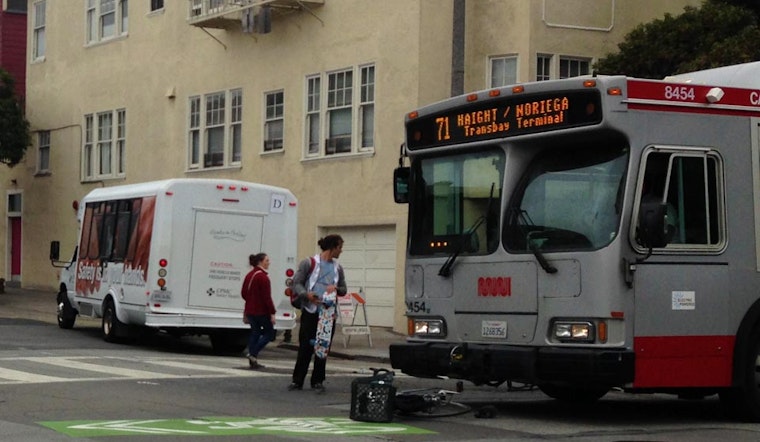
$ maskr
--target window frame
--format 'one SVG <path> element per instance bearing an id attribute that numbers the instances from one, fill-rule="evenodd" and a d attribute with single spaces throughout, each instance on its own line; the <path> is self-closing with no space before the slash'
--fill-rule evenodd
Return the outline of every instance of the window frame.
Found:
<path id="1" fill-rule="evenodd" d="M 558 79 L 572 78 L 585 75 L 589 75 L 591 72 L 592 60 L 591 58 L 572 56 L 560 56 L 559 59 Z M 567 72 L 563 74 L 563 64 L 568 63 Z M 581 66 L 585 64 L 585 73 L 582 73 Z M 575 67 L 577 67 L 577 73 L 573 72 L 569 72 Z"/>
<path id="2" fill-rule="evenodd" d="M 118 179 L 126 176 L 126 166 L 125 162 L 127 146 L 126 121 L 126 108 L 120 108 L 112 110 L 89 113 L 84 115 L 82 152 L 81 157 L 81 181 L 88 182 L 109 179 Z"/>
<path id="3" fill-rule="evenodd" d="M 536 57 L 536 81 L 546 81 L 551 80 L 551 76 L 553 55 L 549 54 L 545 54 L 539 53 Z"/>
<path id="4" fill-rule="evenodd" d="M 37 174 L 50 174 L 50 158 L 51 136 L 51 131 L 47 130 L 40 130 L 38 133 L 38 144 L 37 151 L 38 149 L 37 162 Z"/>
<path id="5" fill-rule="evenodd" d="M 304 144 L 302 150 L 304 159 L 314 159 L 363 154 L 374 152 L 375 128 L 376 67 L 374 62 L 305 76 Z"/>
<path id="6" fill-rule="evenodd" d="M 285 108 L 284 97 L 284 90 L 280 90 L 264 92 L 264 120 L 262 136 L 263 142 L 262 151 L 266 153 L 284 151 L 284 112 Z M 272 133 L 277 131 L 279 125 L 279 137 L 273 137 Z"/>
<path id="7" fill-rule="evenodd" d="M 641 246 L 636 239 L 636 233 L 638 226 L 639 211 L 646 192 L 652 192 L 645 187 L 653 185 L 645 182 L 652 175 L 648 175 L 648 157 L 652 154 L 669 154 L 664 187 L 664 191 L 669 193 L 663 197 L 668 201 L 672 191 L 669 187 L 675 158 L 702 158 L 705 165 L 714 167 L 711 171 L 707 169 L 703 170 L 705 188 L 702 195 L 705 202 L 705 218 L 707 222 L 706 228 L 710 230 L 710 223 L 715 223 L 715 232 L 718 236 L 717 240 L 704 243 L 689 242 L 685 243 L 671 242 L 664 247 L 652 249 L 652 254 L 719 254 L 724 252 L 728 242 L 726 207 L 725 163 L 719 152 L 711 148 L 670 146 L 657 146 L 647 147 L 642 153 L 635 198 L 635 206 L 629 234 L 631 244 L 638 253 L 648 253 L 649 250 Z M 714 201 L 710 200 L 710 189 L 714 190 Z M 693 196 L 696 190 L 689 189 L 688 193 Z M 715 215 L 716 219 L 712 219 L 711 215 Z"/>
<path id="8" fill-rule="evenodd" d="M 33 23 L 31 60 L 32 62 L 45 60 L 46 50 L 46 0 L 38 0 L 33 3 L 34 17 Z"/>
<path id="9" fill-rule="evenodd" d="M 163 10 L 165 5 L 164 4 L 164 0 L 150 0 L 150 12 L 155 12 Z"/>
<path id="10" fill-rule="evenodd" d="M 128 36 L 129 20 L 129 7 L 128 0 L 86 0 L 85 5 L 85 45 L 91 45 L 114 40 Z M 113 26 L 113 31 L 106 34 L 106 29 L 109 29 Z M 113 22 L 106 22 L 110 16 L 113 16 Z M 112 6 L 112 9 L 103 9 Z"/>
<path id="11" fill-rule="evenodd" d="M 509 55 L 488 56 L 487 83 L 489 88 L 496 88 L 515 84 L 518 82 L 519 62 L 518 54 L 507 54 Z M 504 72 L 500 74 L 501 78 L 494 78 L 494 71 L 497 67 L 497 64 L 503 64 Z M 509 62 L 513 62 L 513 80 L 510 81 L 506 70 L 509 66 Z"/>
<path id="12" fill-rule="evenodd" d="M 230 89 L 188 96 L 187 123 L 187 171 L 197 171 L 230 167 L 239 167 L 242 159 L 243 133 L 243 88 L 234 88 Z M 210 142 L 221 134 L 221 149 L 210 150 Z"/>

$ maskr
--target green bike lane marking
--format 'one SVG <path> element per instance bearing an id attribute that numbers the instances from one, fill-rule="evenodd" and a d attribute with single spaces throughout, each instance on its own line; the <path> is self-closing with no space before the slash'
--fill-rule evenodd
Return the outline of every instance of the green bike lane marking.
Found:
<path id="1" fill-rule="evenodd" d="M 255 417 L 205 417 L 193 419 L 157 419 L 46 421 L 37 423 L 55 431 L 73 437 L 94 437 L 128 435 L 144 435 L 148 436 L 167 435 L 208 436 L 231 435 L 288 435 L 339 436 L 351 436 L 367 434 L 409 435 L 436 434 L 432 431 L 398 423 L 375 423 L 359 422 L 346 418 L 312 417 L 299 418 Z"/>

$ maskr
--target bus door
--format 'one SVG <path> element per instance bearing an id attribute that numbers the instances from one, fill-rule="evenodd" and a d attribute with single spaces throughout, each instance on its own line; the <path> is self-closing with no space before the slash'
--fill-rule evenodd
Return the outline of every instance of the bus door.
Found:
<path id="1" fill-rule="evenodd" d="M 654 147 L 645 151 L 640 176 L 638 199 L 641 203 L 659 202 L 664 218 L 662 242 L 651 249 L 643 247 L 638 252 L 649 255 L 636 263 L 633 280 L 634 294 L 634 346 L 636 357 L 635 387 L 684 386 L 689 387 L 727 385 L 730 380 L 732 344 L 728 327 L 730 291 L 729 266 L 722 254 L 726 244 L 722 168 L 721 158 L 716 152 L 706 149 L 679 149 Z"/>

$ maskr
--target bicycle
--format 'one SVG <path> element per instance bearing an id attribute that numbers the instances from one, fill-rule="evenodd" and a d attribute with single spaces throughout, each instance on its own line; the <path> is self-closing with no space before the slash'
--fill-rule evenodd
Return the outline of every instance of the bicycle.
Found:
<path id="1" fill-rule="evenodd" d="M 437 417 L 448 417 L 463 414 L 471 410 L 470 406 L 451 400 L 459 392 L 437 388 L 428 388 L 408 390 L 397 392 L 393 384 L 394 372 L 384 369 L 371 368 L 373 375 L 369 377 L 355 379 L 352 383 L 352 393 L 351 418 L 355 420 L 378 422 L 390 422 L 395 415 L 432 418 Z"/>
<path id="2" fill-rule="evenodd" d="M 425 388 L 421 389 L 406 390 L 397 393 L 394 398 L 394 406 L 396 413 L 403 416 L 426 417 L 430 418 L 441 417 L 448 417 L 460 415 L 471 411 L 471 406 L 451 400 L 460 392 L 450 390 L 433 388 Z"/>

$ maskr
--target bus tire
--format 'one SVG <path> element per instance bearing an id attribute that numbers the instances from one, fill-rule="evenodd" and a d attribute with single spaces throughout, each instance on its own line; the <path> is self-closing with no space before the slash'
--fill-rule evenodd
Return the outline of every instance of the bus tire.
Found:
<path id="1" fill-rule="evenodd" d="M 597 401 L 607 393 L 609 389 L 605 387 L 593 386 L 574 386 L 563 384 L 554 384 L 549 383 L 537 385 L 543 393 L 552 398 L 560 401 L 578 403 L 589 403 Z"/>
<path id="2" fill-rule="evenodd" d="M 77 312 L 72 306 L 68 298 L 66 288 L 62 285 L 57 297 L 57 320 L 58 326 L 62 329 L 72 329 L 75 323 Z"/>
<path id="3" fill-rule="evenodd" d="M 737 349 L 738 351 L 745 350 L 744 356 L 738 359 L 739 369 L 739 378 L 732 388 L 727 388 L 719 393 L 721 402 L 731 416 L 747 422 L 760 422 L 760 326 L 753 329 L 744 349 Z"/>
<path id="4" fill-rule="evenodd" d="M 119 320 L 116 314 L 115 306 L 113 301 L 110 297 L 105 301 L 102 318 L 102 329 L 103 339 L 107 342 L 118 342 L 123 337 L 126 325 Z"/>

